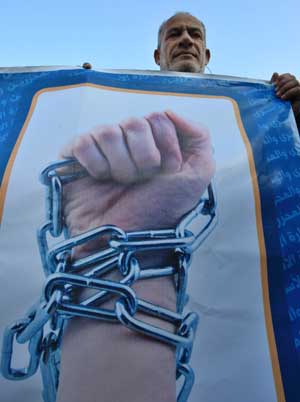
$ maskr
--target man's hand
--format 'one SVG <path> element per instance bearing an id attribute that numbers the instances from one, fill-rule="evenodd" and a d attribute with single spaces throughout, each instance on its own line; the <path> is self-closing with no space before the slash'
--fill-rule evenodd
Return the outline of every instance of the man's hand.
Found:
<path id="1" fill-rule="evenodd" d="M 65 185 L 64 208 L 66 220 L 71 236 L 105 224 L 114 224 L 127 231 L 131 230 L 154 229 L 172 227 L 177 224 L 181 217 L 195 206 L 211 180 L 215 170 L 215 165 L 208 130 L 186 120 L 171 112 L 153 113 L 143 118 L 131 118 L 117 125 L 99 126 L 76 139 L 62 151 L 61 157 L 74 157 L 89 172 L 89 176 Z"/>
<path id="2" fill-rule="evenodd" d="M 291 101 L 292 106 L 296 119 L 299 119 L 300 110 L 300 82 L 296 78 L 296 77 L 288 73 L 280 75 L 277 73 L 273 73 L 271 80 L 271 82 L 275 84 L 276 94 L 280 99 Z"/>
<path id="3" fill-rule="evenodd" d="M 85 62 L 82 64 L 82 68 L 87 69 L 92 69 L 92 67 L 91 63 L 87 62 Z"/>

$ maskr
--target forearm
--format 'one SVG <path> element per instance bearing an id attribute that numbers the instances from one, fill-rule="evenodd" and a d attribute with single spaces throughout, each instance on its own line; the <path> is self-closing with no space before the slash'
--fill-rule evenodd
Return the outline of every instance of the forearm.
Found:
<path id="1" fill-rule="evenodd" d="M 59 392 L 57 402 L 101 402 L 151 402 L 155 401 L 166 402 L 176 402 L 175 348 L 159 341 L 133 331 L 120 324 L 77 318 L 71 320 L 64 336 L 62 348 L 62 357 Z M 176 307 L 176 298 L 174 285 L 170 277 L 138 281 L 133 287 L 139 297 L 174 311 Z M 137 312 L 136 317 L 159 327 L 172 331 L 173 325 Z M 108 302 L 105 306 L 112 306 L 112 302 Z"/>

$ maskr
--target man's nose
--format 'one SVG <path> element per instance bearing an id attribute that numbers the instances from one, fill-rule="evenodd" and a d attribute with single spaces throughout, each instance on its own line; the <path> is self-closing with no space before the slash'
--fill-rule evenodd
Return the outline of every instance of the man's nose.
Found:
<path id="1" fill-rule="evenodd" d="M 184 30 L 181 35 L 180 38 L 179 44 L 182 46 L 187 47 L 191 46 L 193 42 L 193 40 L 189 34 L 188 31 Z"/>

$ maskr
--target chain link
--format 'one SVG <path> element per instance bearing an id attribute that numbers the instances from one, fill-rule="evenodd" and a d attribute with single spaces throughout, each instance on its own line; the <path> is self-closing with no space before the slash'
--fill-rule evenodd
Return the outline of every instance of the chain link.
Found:
<path id="1" fill-rule="evenodd" d="M 46 221 L 38 231 L 37 237 L 42 264 L 46 278 L 41 300 L 32 307 L 24 319 L 16 322 L 7 328 L 4 334 L 1 361 L 1 370 L 4 377 L 15 380 L 27 378 L 35 374 L 39 365 L 42 374 L 44 402 L 55 402 L 59 382 L 60 352 L 61 339 L 69 319 L 76 316 L 119 322 L 133 330 L 176 347 L 176 379 L 184 378 L 177 398 L 178 402 L 187 402 L 194 382 L 194 372 L 189 364 L 199 319 L 195 312 L 183 313 L 188 300 L 187 289 L 188 271 L 192 258 L 192 253 L 198 248 L 213 229 L 216 223 L 216 203 L 211 183 L 207 190 L 207 197 L 201 198 L 197 206 L 184 217 L 176 227 L 172 229 L 126 232 L 114 225 L 105 225 L 70 238 L 65 226 L 62 203 L 64 185 L 87 175 L 76 160 L 69 159 L 49 164 L 41 173 L 40 180 L 46 187 Z M 177 299 L 176 312 L 172 311 L 139 298 L 131 287 L 136 281 L 172 275 L 175 282 Z M 174 266 L 142 268 L 135 254 L 141 251 L 156 251 L 164 249 L 174 250 Z M 28 343 L 30 359 L 27 367 L 20 369 L 11 368 L 14 342 Z M 74 248 L 96 238 L 101 239 L 101 244 L 107 244 L 98 251 L 83 258 L 71 259 Z M 148 323 L 135 317 L 138 311 L 173 324 L 175 329 L 171 332 Z M 82 300 L 74 297 L 77 289 L 94 289 L 95 293 Z M 101 308 L 101 304 L 113 295 L 118 296 L 112 309 Z M 117 281 L 102 279 L 103 275 L 116 270 L 122 278 Z M 192 231 L 192 224 L 206 216 L 206 222 Z M 55 238 L 60 240 L 54 243 Z"/>

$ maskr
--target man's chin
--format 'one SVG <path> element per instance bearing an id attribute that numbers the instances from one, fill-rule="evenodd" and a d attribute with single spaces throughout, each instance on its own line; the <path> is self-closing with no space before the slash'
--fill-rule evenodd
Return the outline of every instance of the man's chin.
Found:
<path id="1" fill-rule="evenodd" d="M 169 70 L 171 71 L 182 72 L 199 73 L 203 73 L 204 71 L 202 70 L 205 70 L 198 65 L 198 64 L 188 61 L 185 60 L 174 64 L 170 66 Z"/>

